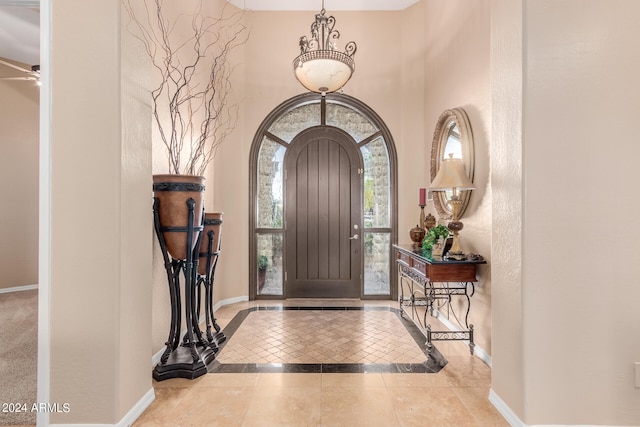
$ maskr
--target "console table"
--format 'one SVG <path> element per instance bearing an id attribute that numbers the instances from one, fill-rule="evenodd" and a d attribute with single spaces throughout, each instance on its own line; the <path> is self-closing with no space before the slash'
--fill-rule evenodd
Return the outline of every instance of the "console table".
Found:
<path id="1" fill-rule="evenodd" d="M 476 256 L 466 260 L 447 260 L 440 257 L 431 257 L 430 252 L 411 245 L 393 245 L 396 252 L 396 260 L 400 277 L 399 286 L 399 301 L 401 314 L 409 316 L 427 337 L 427 351 L 432 352 L 433 341 L 442 340 L 468 340 L 471 354 L 474 352 L 474 346 L 473 325 L 469 325 L 468 321 L 471 299 L 475 291 L 476 273 L 477 265 L 487 263 L 482 257 Z M 453 314 L 462 326 L 462 323 L 450 305 L 453 296 L 464 296 L 467 301 L 467 308 L 464 320 L 465 329 L 456 331 L 433 331 L 427 321 L 428 312 L 433 316 L 436 309 L 441 310 L 445 305 L 449 312 Z M 421 317 L 416 307 L 421 306 L 426 307 L 424 313 Z"/>

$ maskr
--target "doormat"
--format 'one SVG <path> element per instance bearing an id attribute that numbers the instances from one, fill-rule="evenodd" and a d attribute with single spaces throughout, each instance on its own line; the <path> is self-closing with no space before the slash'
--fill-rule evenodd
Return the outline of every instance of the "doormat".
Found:
<path id="1" fill-rule="evenodd" d="M 216 358 L 207 368 L 210 373 L 385 373 L 437 373 L 446 365 L 447 361 L 434 346 L 431 355 L 427 353 L 425 344 L 426 338 L 414 323 L 402 317 L 399 310 L 391 307 L 306 307 L 255 307 L 240 311 L 223 330 L 227 339 L 221 346 Z"/>

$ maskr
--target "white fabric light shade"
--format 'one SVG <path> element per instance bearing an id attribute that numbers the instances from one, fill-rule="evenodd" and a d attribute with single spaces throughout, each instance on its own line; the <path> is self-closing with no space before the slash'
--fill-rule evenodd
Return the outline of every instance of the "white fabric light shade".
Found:
<path id="1" fill-rule="evenodd" d="M 471 190 L 476 188 L 465 173 L 465 166 L 462 159 L 450 157 L 441 162 L 440 167 L 436 176 L 431 184 L 430 189 L 436 191 L 443 191 L 451 189 L 466 190 Z"/>
<path id="2" fill-rule="evenodd" d="M 337 51 L 326 51 L 312 51 L 299 56 L 293 62 L 295 76 L 304 87 L 313 92 L 322 93 L 329 93 L 337 91 L 345 85 L 351 77 L 354 69 L 353 59 L 347 55 Z"/>

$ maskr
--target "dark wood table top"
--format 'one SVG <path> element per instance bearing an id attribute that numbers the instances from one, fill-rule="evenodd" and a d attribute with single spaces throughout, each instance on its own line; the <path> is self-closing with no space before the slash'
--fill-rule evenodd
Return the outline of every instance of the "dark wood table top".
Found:
<path id="1" fill-rule="evenodd" d="M 458 264 L 486 264 L 486 260 L 482 256 L 475 254 L 467 254 L 467 259 L 463 260 L 448 259 L 445 257 L 433 257 L 430 251 L 426 250 L 421 247 L 417 247 L 411 244 L 405 244 L 403 245 L 393 245 L 394 248 L 398 250 L 419 258 L 423 262 L 434 265 L 447 264 L 445 265 Z"/>

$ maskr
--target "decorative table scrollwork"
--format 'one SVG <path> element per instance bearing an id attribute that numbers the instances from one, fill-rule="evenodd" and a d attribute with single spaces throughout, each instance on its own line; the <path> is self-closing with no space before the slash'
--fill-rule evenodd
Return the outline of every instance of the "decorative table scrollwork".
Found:
<path id="1" fill-rule="evenodd" d="M 468 341 L 471 355 L 474 351 L 474 327 L 468 323 L 468 319 L 471 305 L 471 297 L 475 294 L 476 270 L 477 265 L 487 263 L 481 256 L 475 255 L 469 259 L 460 261 L 454 260 L 433 259 L 428 252 L 415 248 L 410 245 L 394 245 L 399 276 L 399 303 L 402 314 L 407 316 L 414 322 L 427 338 L 426 346 L 428 351 L 432 351 L 433 346 L 432 342 L 439 340 L 459 340 Z M 434 331 L 428 323 L 428 315 L 435 316 L 437 310 L 439 314 L 445 309 L 454 316 L 462 329 L 455 331 Z M 453 296 L 466 297 L 467 307 L 463 322 L 460 320 L 451 306 L 451 300 Z M 425 307 L 423 314 L 417 307 Z"/>

